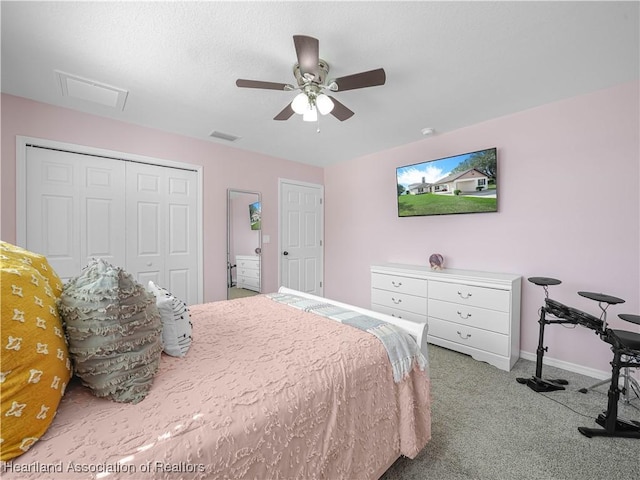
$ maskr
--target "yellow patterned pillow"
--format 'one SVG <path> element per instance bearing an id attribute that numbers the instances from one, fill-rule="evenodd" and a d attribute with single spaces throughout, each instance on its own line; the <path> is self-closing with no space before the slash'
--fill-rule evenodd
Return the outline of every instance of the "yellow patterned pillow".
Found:
<path id="1" fill-rule="evenodd" d="M 0 369 L 0 396 L 1 400 L 0 421 L 0 460 L 6 461 L 27 451 L 46 431 L 53 419 L 71 375 L 71 364 L 62 324 L 55 304 L 62 291 L 62 283 L 47 261 L 45 257 L 0 241 L 1 293 Z"/>

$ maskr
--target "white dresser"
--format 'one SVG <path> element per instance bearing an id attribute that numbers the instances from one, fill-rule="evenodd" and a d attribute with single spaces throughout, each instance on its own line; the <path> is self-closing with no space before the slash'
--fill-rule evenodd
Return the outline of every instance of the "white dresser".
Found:
<path id="1" fill-rule="evenodd" d="M 260 257 L 257 255 L 236 255 L 236 281 L 237 287 L 260 292 Z"/>
<path id="2" fill-rule="evenodd" d="M 428 342 L 470 355 L 475 359 L 484 361 L 504 370 L 510 370 L 519 357 L 520 345 L 520 315 L 521 277 L 517 275 L 452 269 L 433 271 L 429 267 L 397 264 L 384 264 L 371 266 L 371 309 L 380 312 L 420 323 L 428 323 Z"/>

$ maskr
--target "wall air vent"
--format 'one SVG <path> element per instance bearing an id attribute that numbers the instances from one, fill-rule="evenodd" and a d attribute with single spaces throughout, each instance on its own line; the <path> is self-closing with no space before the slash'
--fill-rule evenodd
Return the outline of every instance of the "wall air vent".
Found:
<path id="1" fill-rule="evenodd" d="M 123 111 L 128 92 L 129 91 L 92 80 L 66 73 L 58 70 L 54 70 L 61 92 L 61 96 L 99 104 Z"/>
<path id="2" fill-rule="evenodd" d="M 215 130 L 210 133 L 209 137 L 225 140 L 231 142 L 233 142 L 237 140 L 241 137 L 221 132 Z"/>

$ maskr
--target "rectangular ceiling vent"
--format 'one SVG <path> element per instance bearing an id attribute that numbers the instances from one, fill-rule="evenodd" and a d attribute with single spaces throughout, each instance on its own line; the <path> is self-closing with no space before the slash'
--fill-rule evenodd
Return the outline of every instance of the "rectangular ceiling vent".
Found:
<path id="1" fill-rule="evenodd" d="M 92 80 L 84 78 L 57 70 L 54 70 L 63 96 L 99 104 L 119 110 L 123 110 L 129 91 Z"/>
<path id="2" fill-rule="evenodd" d="M 221 132 L 215 130 L 210 133 L 210 137 L 224 140 L 228 141 L 233 142 L 237 140 L 241 137 Z"/>

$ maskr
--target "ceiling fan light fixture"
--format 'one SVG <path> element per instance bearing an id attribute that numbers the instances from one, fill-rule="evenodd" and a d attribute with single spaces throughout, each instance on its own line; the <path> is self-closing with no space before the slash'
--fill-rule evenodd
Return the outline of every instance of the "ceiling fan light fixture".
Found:
<path id="1" fill-rule="evenodd" d="M 323 115 L 327 115 L 333 110 L 334 106 L 334 102 L 328 96 L 324 94 L 320 94 L 316 99 L 316 106 L 319 112 Z"/>
<path id="2" fill-rule="evenodd" d="M 308 96 L 303 91 L 294 98 L 291 104 L 291 107 L 295 113 L 299 114 L 303 114 L 308 111 L 310 107 L 309 100 Z"/>
<path id="3" fill-rule="evenodd" d="M 287 106 L 272 119 L 279 121 L 288 120 L 295 113 L 303 116 L 303 120 L 310 122 L 318 121 L 318 111 L 322 115 L 331 114 L 340 121 L 344 121 L 352 117 L 354 113 L 337 99 L 323 93 L 324 89 L 328 92 L 344 91 L 376 86 L 386 84 L 386 74 L 383 68 L 353 74 L 333 79 L 329 77 L 330 68 L 328 63 L 319 57 L 319 41 L 315 38 L 303 35 L 294 35 L 293 37 L 297 60 L 293 67 L 293 74 L 297 84 L 290 84 L 244 79 L 236 79 L 236 86 L 243 88 L 254 88 L 287 91 L 299 90 L 299 92 Z"/>
<path id="4" fill-rule="evenodd" d="M 303 117 L 303 121 L 308 122 L 313 122 L 317 121 L 318 117 L 316 107 L 312 106 L 304 112 Z"/>

